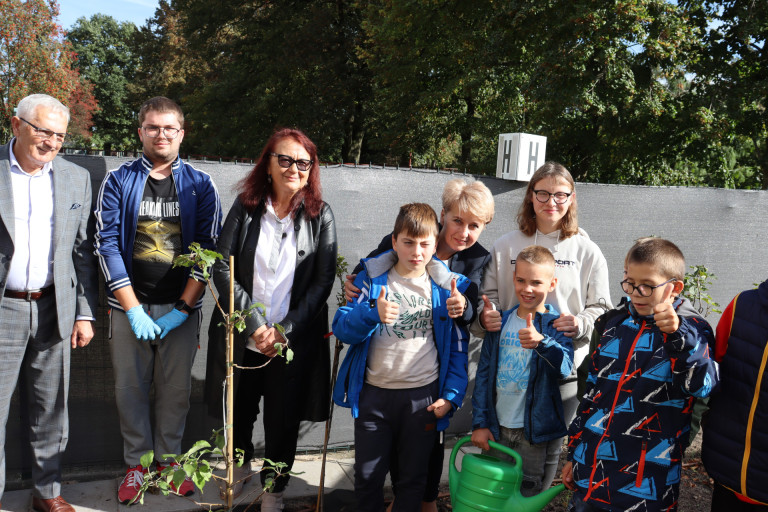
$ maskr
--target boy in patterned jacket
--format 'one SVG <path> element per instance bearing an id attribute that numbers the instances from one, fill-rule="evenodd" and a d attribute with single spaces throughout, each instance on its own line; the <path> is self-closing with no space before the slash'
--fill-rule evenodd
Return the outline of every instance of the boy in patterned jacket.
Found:
<path id="1" fill-rule="evenodd" d="M 712 329 L 702 317 L 679 317 L 676 311 L 683 285 L 685 262 L 683 254 L 674 243 L 658 238 L 647 238 L 637 242 L 627 254 L 625 278 L 620 285 L 629 298 L 628 306 L 619 312 L 611 311 L 592 358 L 585 394 L 569 431 L 568 461 L 563 469 L 563 481 L 574 493 L 568 510 L 576 512 L 603 511 L 675 511 L 677 507 L 683 450 L 690 427 L 691 410 L 696 397 L 707 397 L 718 381 L 716 362 L 710 359 L 709 345 L 713 340 Z"/>

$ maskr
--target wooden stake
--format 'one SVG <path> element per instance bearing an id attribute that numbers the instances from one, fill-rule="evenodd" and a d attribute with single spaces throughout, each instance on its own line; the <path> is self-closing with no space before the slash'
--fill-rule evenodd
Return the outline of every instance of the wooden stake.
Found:
<path id="1" fill-rule="evenodd" d="M 333 400 L 331 399 L 329 412 L 329 416 L 326 422 L 321 468 L 320 480 L 318 488 L 318 493 L 316 507 L 316 512 L 322 512 L 324 509 L 324 487 L 325 471 L 328 445 L 334 406 Z M 336 383 L 339 361 L 339 355 L 343 347 L 342 342 L 336 338 L 332 368 L 331 387 L 331 394 Z"/>
<path id="2" fill-rule="evenodd" d="M 233 328 L 231 320 L 234 310 L 234 256 L 230 255 L 229 260 L 230 278 L 229 301 L 229 321 L 227 321 L 227 348 L 226 399 L 226 424 L 225 426 L 227 443 L 226 448 L 227 481 L 226 490 L 226 502 L 228 511 L 233 509 L 233 492 L 234 470 L 233 445 L 233 409 L 234 405 L 233 372 L 234 351 Z"/>

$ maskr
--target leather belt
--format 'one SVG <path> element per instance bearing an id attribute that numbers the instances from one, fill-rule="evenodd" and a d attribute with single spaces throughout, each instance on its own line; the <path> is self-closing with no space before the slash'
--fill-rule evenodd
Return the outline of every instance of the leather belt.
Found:
<path id="1" fill-rule="evenodd" d="M 6 289 L 4 293 L 4 297 L 11 298 L 19 299 L 23 299 L 27 301 L 35 301 L 54 292 L 54 284 L 47 287 L 39 290 L 19 291 L 15 291 Z"/>

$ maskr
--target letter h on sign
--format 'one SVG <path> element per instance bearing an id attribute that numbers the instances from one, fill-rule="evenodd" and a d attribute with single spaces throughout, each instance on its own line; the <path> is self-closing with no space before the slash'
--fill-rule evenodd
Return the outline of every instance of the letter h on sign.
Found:
<path id="1" fill-rule="evenodd" d="M 496 176 L 504 179 L 520 181 L 529 181 L 533 173 L 546 161 L 546 137 L 537 135 L 522 133 L 513 133 L 509 134 L 499 134 L 497 165 Z"/>

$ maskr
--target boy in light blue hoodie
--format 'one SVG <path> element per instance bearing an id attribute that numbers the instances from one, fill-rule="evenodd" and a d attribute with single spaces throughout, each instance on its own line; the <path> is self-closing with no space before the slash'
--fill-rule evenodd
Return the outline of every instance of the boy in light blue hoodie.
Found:
<path id="1" fill-rule="evenodd" d="M 554 291 L 557 282 L 554 257 L 548 249 L 540 246 L 529 246 L 521 251 L 517 257 L 514 275 L 515 292 L 520 304 L 502 313 L 502 330 L 497 332 L 487 332 L 482 345 L 472 400 L 473 408 L 473 426 L 472 441 L 474 445 L 505 459 L 510 457 L 489 448 L 488 440 L 492 440 L 514 449 L 521 455 L 523 463 L 523 478 L 521 492 L 525 497 L 541 493 L 548 442 L 562 437 L 567 433 L 558 381 L 570 375 L 573 364 L 573 347 L 571 339 L 552 325 L 560 314 L 545 301 L 548 293 Z M 484 297 L 486 309 L 493 308 L 492 304 Z"/>
<path id="2" fill-rule="evenodd" d="M 384 506 L 383 489 L 392 449 L 396 450 L 398 459 L 397 481 L 392 483 L 395 490 L 394 511 L 419 510 L 426 483 L 428 461 L 437 433 L 447 428 L 449 416 L 462 404 L 467 384 L 467 362 L 468 334 L 453 321 L 462 315 L 456 298 L 469 286 L 469 280 L 460 274 L 452 273 L 444 263 L 434 257 L 438 225 L 437 216 L 428 204 L 413 203 L 401 207 L 393 234 L 393 250 L 362 261 L 364 269 L 356 278 L 355 284 L 361 291 L 360 297 L 337 310 L 333 323 L 333 330 L 338 339 L 351 345 L 341 366 L 334 391 L 334 403 L 351 408 L 355 422 L 355 489 L 359 511 L 381 512 Z"/>

